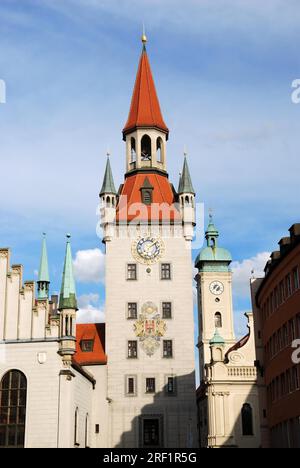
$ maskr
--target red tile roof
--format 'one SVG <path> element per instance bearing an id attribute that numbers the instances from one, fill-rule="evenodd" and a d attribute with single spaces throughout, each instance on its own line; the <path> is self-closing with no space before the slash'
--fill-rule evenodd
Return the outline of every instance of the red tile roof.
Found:
<path id="1" fill-rule="evenodd" d="M 123 130 L 124 135 L 138 127 L 154 127 L 160 129 L 168 134 L 169 131 L 163 119 L 156 91 L 155 86 L 147 53 L 144 47 L 140 60 L 137 74 L 128 119 Z"/>
<path id="2" fill-rule="evenodd" d="M 134 220 L 139 221 L 168 221 L 172 222 L 176 221 L 180 222 L 182 219 L 177 207 L 174 204 L 176 200 L 172 186 L 167 177 L 158 173 L 145 173 L 139 172 L 126 178 L 122 187 L 117 208 L 117 222 L 125 222 Z M 147 178 L 153 188 L 152 193 L 152 204 L 149 206 L 142 204 L 141 191 L 146 178 Z"/>
<path id="3" fill-rule="evenodd" d="M 78 364 L 82 366 L 87 365 L 102 365 L 107 363 L 107 357 L 105 353 L 105 324 L 96 323 L 98 324 L 77 324 L 76 329 L 76 352 L 74 356 L 74 361 Z M 94 345 L 92 352 L 83 352 L 80 345 L 82 340 L 94 340 Z"/>

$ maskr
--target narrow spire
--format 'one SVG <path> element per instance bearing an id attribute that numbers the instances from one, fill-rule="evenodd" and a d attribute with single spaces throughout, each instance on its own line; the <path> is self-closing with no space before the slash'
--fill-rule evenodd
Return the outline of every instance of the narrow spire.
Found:
<path id="1" fill-rule="evenodd" d="M 100 196 L 104 194 L 112 194 L 116 195 L 116 191 L 113 177 L 110 162 L 109 153 L 107 153 L 107 160 L 104 178 L 102 186 L 100 193 Z"/>
<path id="2" fill-rule="evenodd" d="M 74 279 L 73 270 L 73 266 L 71 248 L 70 239 L 71 237 L 68 233 L 67 237 L 66 250 L 64 266 L 61 289 L 59 305 L 59 310 L 68 309 L 73 309 L 77 310 L 77 303 L 75 283 Z"/>
<path id="3" fill-rule="evenodd" d="M 187 159 L 187 155 L 185 151 L 184 156 L 184 161 L 182 173 L 179 184 L 178 193 L 179 194 L 188 193 L 195 194 L 195 192 L 192 183 L 189 169 Z"/>
<path id="4" fill-rule="evenodd" d="M 164 121 L 161 110 L 149 61 L 146 46 L 147 38 L 145 33 L 142 36 L 143 47 L 133 92 L 129 114 L 127 121 L 123 130 L 124 140 L 127 134 L 133 131 L 137 128 L 143 128 L 147 127 L 159 129 L 168 135 L 169 131 Z"/>
<path id="5" fill-rule="evenodd" d="M 48 264 L 47 246 L 46 241 L 46 235 L 47 234 L 43 233 L 42 247 L 40 265 L 38 276 L 38 299 L 48 299 L 49 295 L 49 288 L 50 280 Z"/>

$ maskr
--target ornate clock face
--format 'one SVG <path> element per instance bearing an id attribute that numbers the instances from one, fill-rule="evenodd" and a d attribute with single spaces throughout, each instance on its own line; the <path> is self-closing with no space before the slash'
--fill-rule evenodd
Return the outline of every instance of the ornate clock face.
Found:
<path id="1" fill-rule="evenodd" d="M 211 293 L 218 296 L 219 295 L 221 295 L 224 291 L 224 285 L 219 281 L 215 281 L 210 284 L 210 288 L 209 288 Z"/>
<path id="2" fill-rule="evenodd" d="M 147 264 L 151 264 L 156 262 L 161 256 L 163 252 L 163 243 L 161 239 L 152 237 L 143 237 L 134 242 L 132 249 L 132 253 L 134 257 L 140 262 Z"/>

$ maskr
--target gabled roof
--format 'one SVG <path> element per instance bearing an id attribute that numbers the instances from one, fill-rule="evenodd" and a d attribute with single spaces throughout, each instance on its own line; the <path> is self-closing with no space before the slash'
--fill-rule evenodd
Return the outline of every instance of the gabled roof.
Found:
<path id="1" fill-rule="evenodd" d="M 82 366 L 87 365 L 103 365 L 107 363 L 107 357 L 105 353 L 105 323 L 99 323 L 95 324 L 76 324 L 76 352 L 74 356 L 75 361 Z M 82 340 L 94 340 L 93 352 L 83 352 L 81 349 L 81 344 Z"/>
<path id="2" fill-rule="evenodd" d="M 129 115 L 123 131 L 124 136 L 138 127 L 152 127 L 160 129 L 168 135 L 169 131 L 163 119 L 157 94 L 146 49 L 144 44 L 140 60 L 132 97 Z"/>
<path id="3" fill-rule="evenodd" d="M 181 222 L 182 218 L 177 205 L 174 190 L 167 177 L 155 172 L 147 174 L 147 184 L 150 184 L 152 188 L 152 201 L 151 205 L 145 205 L 142 203 L 141 188 L 143 188 L 145 181 L 145 174 L 141 172 L 126 177 L 124 185 L 121 188 L 117 209 L 117 222 L 128 222 L 133 220 L 147 222 L 158 222 L 169 221 L 174 222 L 176 221 Z"/>
<path id="4" fill-rule="evenodd" d="M 116 194 L 116 191 L 113 177 L 109 158 L 108 156 L 107 160 L 105 172 L 102 187 L 100 192 L 100 196 L 104 194 Z"/>

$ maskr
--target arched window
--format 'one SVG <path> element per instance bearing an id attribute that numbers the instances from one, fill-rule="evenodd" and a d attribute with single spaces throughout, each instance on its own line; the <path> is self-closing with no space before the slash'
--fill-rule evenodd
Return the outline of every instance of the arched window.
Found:
<path id="1" fill-rule="evenodd" d="M 25 375 L 21 372 L 17 370 L 11 370 L 5 374 L 0 383 L 0 447 L 8 447 L 23 448 L 25 439 L 26 402 L 27 392 L 27 381 Z"/>
<path id="2" fill-rule="evenodd" d="M 136 143 L 135 138 L 131 137 L 131 162 L 135 162 L 136 160 Z"/>
<path id="3" fill-rule="evenodd" d="M 151 161 L 152 157 L 151 144 L 151 139 L 148 135 L 144 135 L 142 138 L 141 143 L 141 159 L 144 161 Z"/>
<path id="4" fill-rule="evenodd" d="M 210 246 L 211 248 L 215 248 L 216 246 L 216 239 L 213 237 L 211 237 L 210 240 Z"/>
<path id="5" fill-rule="evenodd" d="M 253 414 L 251 405 L 247 403 L 245 403 L 242 408 L 242 432 L 244 436 L 252 436 L 253 434 Z"/>
<path id="6" fill-rule="evenodd" d="M 108 208 L 110 205 L 110 201 L 111 201 L 109 196 L 107 196 L 106 201 Z"/>
<path id="7" fill-rule="evenodd" d="M 65 319 L 65 336 L 69 336 L 69 323 L 68 316 L 66 316 Z"/>
<path id="8" fill-rule="evenodd" d="M 220 312 L 217 312 L 215 315 L 215 327 L 218 328 L 222 328 L 222 316 Z"/>
<path id="9" fill-rule="evenodd" d="M 163 146 L 162 140 L 159 136 L 159 138 L 157 138 L 156 149 L 156 153 L 157 161 L 161 163 L 163 162 L 163 150 L 162 146 Z"/>

